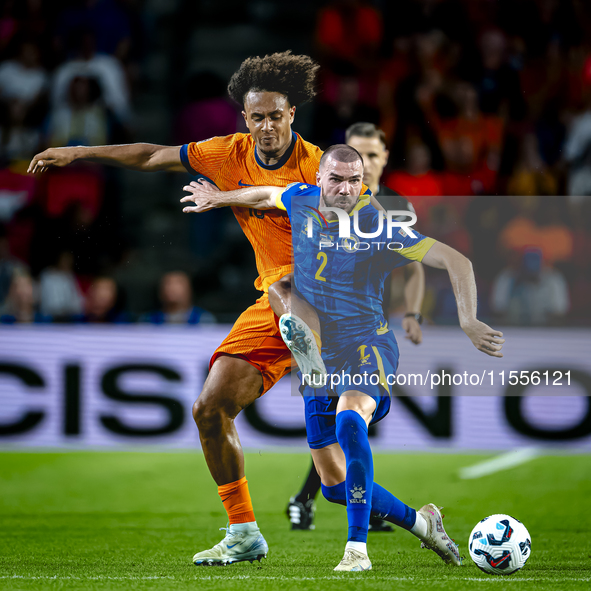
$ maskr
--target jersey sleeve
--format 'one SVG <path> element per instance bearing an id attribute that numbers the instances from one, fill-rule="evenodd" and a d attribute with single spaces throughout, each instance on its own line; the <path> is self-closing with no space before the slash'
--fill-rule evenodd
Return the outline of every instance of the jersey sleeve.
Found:
<path id="1" fill-rule="evenodd" d="M 399 249 L 394 251 L 393 251 L 410 261 L 416 261 L 421 262 L 426 254 L 437 240 L 424 236 L 414 230 L 415 238 L 410 237 L 408 233 L 401 229 L 397 234 L 393 235 L 392 240 L 398 243 Z M 403 248 L 399 248 L 401 244 Z"/>
<path id="2" fill-rule="evenodd" d="M 295 196 L 312 195 L 318 192 L 318 186 L 301 183 L 290 183 L 283 191 L 276 193 L 276 204 L 278 208 L 287 212 L 291 218 L 292 204 L 292 198 Z"/>
<path id="3" fill-rule="evenodd" d="M 186 144 L 181 147 L 180 154 L 181 160 L 190 175 L 201 175 L 211 180 L 215 178 L 219 171 L 231 152 L 233 144 L 235 140 L 234 135 L 222 137 L 214 137 L 203 141 Z"/>

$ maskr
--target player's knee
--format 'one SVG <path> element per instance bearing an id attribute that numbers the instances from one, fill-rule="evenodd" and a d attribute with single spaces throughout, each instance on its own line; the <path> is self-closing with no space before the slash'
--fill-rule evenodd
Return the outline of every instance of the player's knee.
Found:
<path id="1" fill-rule="evenodd" d="M 292 281 L 293 274 L 289 274 L 274 282 L 269 288 L 268 293 L 270 305 L 276 315 L 280 316 L 289 311 L 287 308 L 290 304 Z"/>
<path id="2" fill-rule="evenodd" d="M 338 413 L 336 419 L 336 433 L 337 439 L 342 446 L 342 442 L 351 437 L 351 435 L 355 433 L 359 430 L 367 429 L 365 422 L 359 413 L 354 410 L 345 410 Z"/>
<path id="3" fill-rule="evenodd" d="M 274 293 L 286 295 L 290 295 L 291 291 L 292 284 L 293 274 L 289 274 L 284 276 L 272 284 L 271 288 L 273 288 Z"/>
<path id="4" fill-rule="evenodd" d="M 222 426 L 224 419 L 224 409 L 210 403 L 206 403 L 200 396 L 193 405 L 192 412 L 194 420 L 201 434 L 206 435 L 210 432 L 219 432 Z"/>

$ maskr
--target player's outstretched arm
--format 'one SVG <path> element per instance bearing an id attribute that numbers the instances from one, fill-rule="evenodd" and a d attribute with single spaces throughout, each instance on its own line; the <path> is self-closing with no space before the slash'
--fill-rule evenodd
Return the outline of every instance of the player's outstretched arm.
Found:
<path id="1" fill-rule="evenodd" d="M 220 191 L 216 186 L 209 182 L 202 179 L 183 186 L 183 190 L 191 193 L 181 199 L 181 203 L 194 203 L 183 208 L 183 212 L 190 213 L 201 213 L 216 208 L 232 206 L 239 206 L 260 209 L 271 209 L 277 207 L 277 198 L 283 190 L 279 187 L 265 186 L 254 186 L 231 191 Z"/>
<path id="2" fill-rule="evenodd" d="M 33 174 L 43 172 L 51 167 L 64 167 L 78 160 L 82 160 L 147 172 L 165 171 L 182 172 L 186 171 L 181 159 L 180 152 L 181 146 L 166 146 L 141 143 L 106 146 L 81 146 L 50 148 L 34 156 L 28 168 L 28 172 Z"/>
<path id="3" fill-rule="evenodd" d="M 503 357 L 501 351 L 504 341 L 502 333 L 493 329 L 476 318 L 477 307 L 476 286 L 474 274 L 471 262 L 463 255 L 454 249 L 439 242 L 435 242 L 422 260 L 423 264 L 448 271 L 456 299 L 460 324 L 462 328 L 477 349 L 493 357 Z"/>

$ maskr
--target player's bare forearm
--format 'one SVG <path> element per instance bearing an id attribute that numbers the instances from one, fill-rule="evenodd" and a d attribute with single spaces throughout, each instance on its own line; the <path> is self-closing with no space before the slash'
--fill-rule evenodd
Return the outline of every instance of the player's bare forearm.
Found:
<path id="1" fill-rule="evenodd" d="M 420 313 L 424 297 L 425 283 L 424 269 L 421 263 L 415 262 L 404 267 L 405 286 L 404 293 L 405 308 L 407 313 Z"/>
<path id="2" fill-rule="evenodd" d="M 165 146 L 141 143 L 107 146 L 79 146 L 55 148 L 50 148 L 34 156 L 28 168 L 29 173 L 36 173 L 43 172 L 51 167 L 61 167 L 66 166 L 78 160 L 82 160 L 144 172 L 173 171 L 181 172 L 185 171 L 180 155 L 180 146 Z"/>
<path id="3" fill-rule="evenodd" d="M 266 186 L 253 186 L 231 191 L 221 191 L 211 183 L 204 180 L 193 181 L 182 189 L 190 193 L 181 199 L 181 203 L 194 203 L 183 208 L 183 212 L 192 213 L 201 213 L 215 208 L 228 207 L 247 207 L 257 209 L 271 209 L 277 207 L 276 198 L 282 189 L 278 187 Z"/>
<path id="4" fill-rule="evenodd" d="M 471 262 L 463 255 L 454 249 L 446 245 L 436 241 L 423 259 L 423 263 L 429 266 L 447 270 L 450 278 L 457 303 L 459 320 L 462 326 L 466 323 L 476 319 L 477 307 L 477 296 L 475 279 Z"/>
<path id="5" fill-rule="evenodd" d="M 451 281 L 458 308 L 458 314 L 461 327 L 477 349 L 493 357 L 503 357 L 501 350 L 502 346 L 505 341 L 501 332 L 493 329 L 477 319 L 477 295 L 475 278 L 471 262 L 463 255 L 454 249 L 437 241 L 426 254 L 422 262 L 429 266 L 447 270 Z"/>

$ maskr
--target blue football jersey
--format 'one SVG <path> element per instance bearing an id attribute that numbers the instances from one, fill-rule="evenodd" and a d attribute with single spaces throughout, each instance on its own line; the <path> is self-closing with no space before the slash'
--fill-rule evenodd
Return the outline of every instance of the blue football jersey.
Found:
<path id="1" fill-rule="evenodd" d="M 352 342 L 369 336 L 382 334 L 388 330 L 382 307 L 384 282 L 393 269 L 422 259 L 435 241 L 416 232 L 414 238 L 402 229 L 392 228 L 388 239 L 387 223 L 383 220 L 381 232 L 375 237 L 366 238 L 362 235 L 378 232 L 381 214 L 370 204 L 370 192 L 360 197 L 354 209 L 350 214 L 350 237 L 339 237 L 339 220 L 328 221 L 320 211 L 320 187 L 294 182 L 277 197 L 277 205 L 287 211 L 291 222 L 294 259 L 295 287 L 316 310 L 320 318 L 323 346 L 323 356 L 329 362 L 345 353 Z M 355 212 L 358 224 L 354 224 Z"/>

